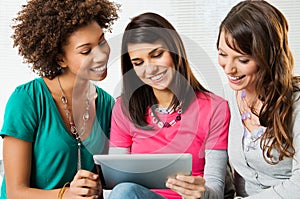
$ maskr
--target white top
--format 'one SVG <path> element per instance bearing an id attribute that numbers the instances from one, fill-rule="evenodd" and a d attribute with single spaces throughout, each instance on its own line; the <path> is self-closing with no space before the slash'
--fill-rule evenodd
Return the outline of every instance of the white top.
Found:
<path id="1" fill-rule="evenodd" d="M 293 142 L 296 152 L 294 158 L 285 158 L 277 164 L 273 165 L 269 164 L 264 160 L 261 148 L 259 147 L 260 137 L 253 143 L 250 142 L 253 135 L 258 132 L 259 128 L 245 136 L 245 131 L 237 104 L 236 99 L 236 92 L 229 87 L 229 85 L 225 85 L 225 97 L 228 101 L 231 112 L 231 120 L 229 132 L 229 141 L 228 146 L 229 160 L 235 170 L 235 176 L 237 196 L 252 198 L 270 198 L 274 199 L 279 198 L 287 198 L 285 199 L 294 198 L 300 198 L 300 120 L 300 100 L 295 104 L 292 124 L 292 130 Z M 299 97 L 300 93 L 299 93 L 294 97 Z"/>

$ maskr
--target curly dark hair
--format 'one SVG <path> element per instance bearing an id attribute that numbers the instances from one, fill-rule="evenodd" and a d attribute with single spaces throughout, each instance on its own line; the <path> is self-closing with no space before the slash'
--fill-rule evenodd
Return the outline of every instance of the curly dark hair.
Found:
<path id="1" fill-rule="evenodd" d="M 62 69 L 58 64 L 56 59 L 58 54 L 63 54 L 62 46 L 66 44 L 68 36 L 79 28 L 88 24 L 93 21 L 96 21 L 101 27 L 110 31 L 113 23 L 118 17 L 119 4 L 116 4 L 107 0 L 30 0 L 27 4 L 22 6 L 22 10 L 19 12 L 17 17 L 12 20 L 17 23 L 11 27 L 15 30 L 12 36 L 14 40 L 14 47 L 19 47 L 18 52 L 22 57 L 23 55 L 24 63 L 32 64 L 32 70 L 40 76 L 52 79 L 56 76 L 62 74 Z"/>

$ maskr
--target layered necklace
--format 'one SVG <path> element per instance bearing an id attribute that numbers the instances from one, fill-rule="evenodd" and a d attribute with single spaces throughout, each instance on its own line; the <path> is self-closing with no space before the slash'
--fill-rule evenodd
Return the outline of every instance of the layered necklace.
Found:
<path id="1" fill-rule="evenodd" d="M 159 128 L 168 128 L 175 125 L 176 123 L 177 122 L 181 120 L 181 118 L 182 110 L 180 106 L 178 106 L 174 109 L 175 108 L 168 108 L 166 109 L 157 107 L 151 108 L 151 110 L 150 114 L 152 118 L 152 123 L 156 124 Z M 156 113 L 159 112 L 157 113 L 169 114 L 169 115 L 173 113 L 175 111 L 177 111 L 177 114 L 175 118 L 169 122 L 165 121 L 166 122 L 162 122 L 159 117 L 158 117 Z"/>
<path id="2" fill-rule="evenodd" d="M 66 117 L 67 118 L 70 125 L 70 131 L 77 141 L 78 148 L 77 149 L 78 158 L 77 165 L 77 169 L 80 170 L 81 168 L 81 144 L 82 146 L 81 137 L 85 134 L 86 130 L 86 123 L 88 120 L 90 116 L 89 114 L 90 102 L 90 85 L 87 92 L 87 97 L 85 101 L 85 111 L 82 116 L 82 118 L 83 122 L 81 127 L 79 130 L 76 126 L 70 110 L 68 106 L 68 100 L 63 90 L 58 76 L 57 80 L 61 91 L 61 102 L 62 102 Z"/>

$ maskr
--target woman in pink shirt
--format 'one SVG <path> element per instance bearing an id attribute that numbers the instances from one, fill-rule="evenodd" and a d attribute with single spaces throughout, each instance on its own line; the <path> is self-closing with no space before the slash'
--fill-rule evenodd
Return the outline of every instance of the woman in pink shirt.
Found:
<path id="1" fill-rule="evenodd" d="M 121 60 L 123 79 L 123 87 L 121 97 L 117 99 L 112 115 L 110 153 L 192 153 L 192 176 L 178 175 L 167 180 L 166 186 L 171 189 L 157 190 L 149 190 L 136 184 L 126 183 L 117 185 L 111 193 L 109 198 L 182 198 L 223 198 L 224 181 L 227 161 L 227 145 L 228 127 L 230 116 L 227 101 L 205 89 L 197 80 L 193 74 L 189 65 L 183 43 L 179 35 L 174 28 L 166 19 L 155 13 L 145 13 L 136 17 L 127 25 L 122 42 L 122 55 Z"/>

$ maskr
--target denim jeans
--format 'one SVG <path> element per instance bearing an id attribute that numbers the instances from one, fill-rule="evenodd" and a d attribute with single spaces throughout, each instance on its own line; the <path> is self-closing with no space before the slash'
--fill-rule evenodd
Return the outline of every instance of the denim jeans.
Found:
<path id="1" fill-rule="evenodd" d="M 162 196 L 157 194 L 158 193 L 153 192 L 147 188 L 144 187 L 140 185 L 133 183 L 128 182 L 124 183 L 121 183 L 115 186 L 110 193 L 108 199 L 166 199 Z"/>

